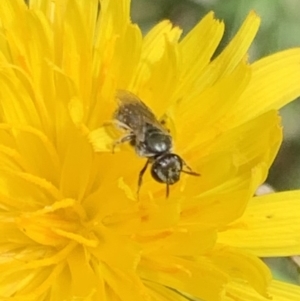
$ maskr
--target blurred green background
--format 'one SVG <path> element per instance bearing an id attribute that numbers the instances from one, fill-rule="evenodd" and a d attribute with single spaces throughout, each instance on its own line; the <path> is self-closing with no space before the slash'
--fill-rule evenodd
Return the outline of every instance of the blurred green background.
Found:
<path id="1" fill-rule="evenodd" d="M 175 24 L 179 26 L 187 33 L 209 11 L 214 11 L 217 18 L 224 20 L 226 27 L 224 38 L 221 44 L 221 49 L 226 46 L 244 20 L 250 10 L 255 10 L 260 16 L 262 20 L 259 32 L 250 50 L 250 60 L 252 61 L 275 52 L 292 47 L 300 46 L 300 0 L 132 0 L 132 20 L 140 26 L 145 34 L 153 25 L 164 19 L 169 19 Z M 280 151 L 271 169 L 269 177 L 267 181 L 275 191 L 298 189 L 300 188 L 300 101 L 299 99 L 284 107 L 281 111 L 284 134 L 284 141 Z M 273 258 L 265 259 L 265 261 L 271 268 L 275 278 L 293 283 L 300 283 L 299 269 L 300 263 L 300 257 L 294 257 L 292 258 Z"/>

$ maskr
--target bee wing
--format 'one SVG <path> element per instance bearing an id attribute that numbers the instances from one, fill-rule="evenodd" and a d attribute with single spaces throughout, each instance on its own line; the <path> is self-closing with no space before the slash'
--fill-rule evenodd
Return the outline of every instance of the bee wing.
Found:
<path id="1" fill-rule="evenodd" d="M 116 97 L 119 103 L 119 106 L 117 110 L 114 115 L 114 118 L 128 127 L 129 127 L 140 140 L 143 140 L 144 136 L 144 132 L 146 124 L 149 124 L 156 127 L 164 132 L 168 134 L 168 131 L 163 126 L 157 119 L 151 109 L 146 106 L 137 96 L 127 91 L 123 90 L 118 90 Z"/>

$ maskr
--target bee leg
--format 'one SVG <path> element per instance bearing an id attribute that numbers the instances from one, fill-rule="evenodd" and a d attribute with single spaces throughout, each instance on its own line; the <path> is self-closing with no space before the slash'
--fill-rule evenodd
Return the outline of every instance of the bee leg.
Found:
<path id="1" fill-rule="evenodd" d="M 169 195 L 169 184 L 167 181 L 166 186 L 166 199 L 168 199 Z"/>
<path id="2" fill-rule="evenodd" d="M 112 153 L 114 153 L 115 147 L 126 142 L 131 141 L 134 139 L 134 135 L 131 133 L 128 134 L 115 141 L 114 142 L 112 146 Z"/>
<path id="3" fill-rule="evenodd" d="M 137 195 L 139 195 L 140 188 L 142 184 L 143 176 L 145 172 L 146 171 L 150 161 L 149 162 L 149 158 L 146 163 L 142 169 L 139 174 L 138 183 Z"/>
<path id="4" fill-rule="evenodd" d="M 200 176 L 200 174 L 196 172 L 194 172 L 182 159 L 183 166 L 188 170 L 183 170 L 182 168 L 181 172 L 191 175 L 196 176 Z"/>

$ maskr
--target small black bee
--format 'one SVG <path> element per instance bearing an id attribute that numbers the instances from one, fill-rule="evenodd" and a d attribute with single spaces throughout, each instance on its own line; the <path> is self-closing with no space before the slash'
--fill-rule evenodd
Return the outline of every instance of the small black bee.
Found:
<path id="1" fill-rule="evenodd" d="M 200 175 L 189 168 L 182 158 L 172 152 L 172 138 L 168 130 L 157 119 L 151 110 L 135 95 L 127 91 L 121 90 L 117 92 L 118 107 L 113 116 L 116 125 L 127 132 L 126 135 L 115 141 L 113 148 L 117 145 L 128 141 L 135 149 L 136 152 L 139 156 L 148 158 L 146 164 L 139 173 L 138 184 L 138 193 L 142 183 L 143 176 L 149 164 L 152 164 L 151 169 L 151 176 L 158 182 L 166 184 L 166 197 L 169 197 L 169 186 L 179 181 L 181 172 L 196 176 Z M 184 166 L 187 170 L 183 170 Z"/>

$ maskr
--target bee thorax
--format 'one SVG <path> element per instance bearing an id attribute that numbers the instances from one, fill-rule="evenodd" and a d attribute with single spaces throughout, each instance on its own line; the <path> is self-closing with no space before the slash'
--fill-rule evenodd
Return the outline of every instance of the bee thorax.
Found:
<path id="1" fill-rule="evenodd" d="M 159 131 L 150 131 L 146 134 L 145 139 L 145 146 L 148 151 L 153 153 L 156 154 L 161 154 L 170 151 L 172 147 L 172 141 L 170 136 L 163 133 Z"/>
<path id="2" fill-rule="evenodd" d="M 149 130 L 144 133 L 145 137 L 144 141 L 137 141 L 134 146 L 137 154 L 142 157 L 155 157 L 162 154 L 166 153 L 170 153 L 172 146 L 172 140 L 170 136 L 155 129 L 151 130 Z"/>

